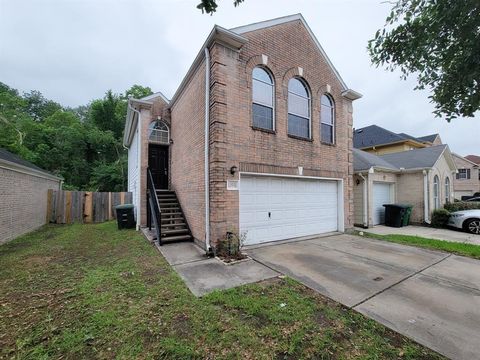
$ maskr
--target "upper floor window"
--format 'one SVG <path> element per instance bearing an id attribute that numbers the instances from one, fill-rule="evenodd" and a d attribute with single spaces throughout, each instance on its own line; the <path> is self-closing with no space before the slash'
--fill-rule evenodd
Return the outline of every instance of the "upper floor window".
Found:
<path id="1" fill-rule="evenodd" d="M 436 174 L 434 177 L 433 184 L 433 195 L 434 205 L 434 209 L 438 209 L 440 207 L 439 200 L 439 178 Z"/>
<path id="2" fill-rule="evenodd" d="M 450 181 L 449 177 L 446 177 L 445 180 L 445 202 L 448 203 L 450 202 Z"/>
<path id="3" fill-rule="evenodd" d="M 293 78 L 289 80 L 288 87 L 288 134 L 309 139 L 311 138 L 311 121 L 310 117 L 311 113 L 310 108 L 310 94 L 306 84 L 298 78 Z"/>
<path id="4" fill-rule="evenodd" d="M 470 169 L 458 169 L 458 173 L 456 175 L 456 179 L 460 179 L 461 180 L 466 179 L 470 179 L 471 177 Z"/>
<path id="5" fill-rule="evenodd" d="M 163 121 L 162 120 L 158 120 L 153 122 L 149 125 L 149 141 L 151 141 L 157 143 L 165 144 L 169 144 L 170 139 L 169 136 L 169 128 L 167 124 Z"/>
<path id="6" fill-rule="evenodd" d="M 334 125 L 335 127 L 334 118 L 334 106 L 333 101 L 330 96 L 326 95 L 322 95 L 321 100 L 321 112 L 320 116 L 321 120 L 321 130 L 320 128 L 321 136 L 321 140 L 326 143 L 333 144 L 335 140 L 335 132 Z"/>
<path id="7" fill-rule="evenodd" d="M 263 67 L 254 67 L 252 74 L 252 103 L 253 125 L 255 127 L 274 131 L 274 83 L 269 73 Z"/>

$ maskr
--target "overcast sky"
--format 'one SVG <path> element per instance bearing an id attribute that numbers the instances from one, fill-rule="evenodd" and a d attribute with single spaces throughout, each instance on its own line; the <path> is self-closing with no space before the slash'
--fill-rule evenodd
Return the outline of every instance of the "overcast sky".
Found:
<path id="1" fill-rule="evenodd" d="M 196 7 L 198 0 L 0 0 L 0 81 L 22 91 L 39 90 L 47 97 L 67 106 L 78 106 L 100 97 L 109 89 L 120 93 L 134 84 L 149 86 L 154 91 L 162 91 L 168 98 L 172 96 L 214 24 L 229 28 L 296 13 L 302 13 L 333 63 L 349 87 L 362 93 L 364 97 L 354 103 L 354 128 L 376 124 L 395 132 L 406 132 L 416 137 L 438 132 L 452 150 L 462 155 L 480 154 L 480 115 L 467 119 L 458 119 L 449 124 L 443 119 L 434 118 L 427 92 L 414 91 L 415 78 L 405 81 L 400 80 L 399 75 L 372 67 L 366 50 L 367 42 L 383 24 L 391 6 L 379 0 L 248 0 L 237 8 L 233 7 L 233 0 L 220 0 L 218 11 L 212 16 L 201 13 Z"/>

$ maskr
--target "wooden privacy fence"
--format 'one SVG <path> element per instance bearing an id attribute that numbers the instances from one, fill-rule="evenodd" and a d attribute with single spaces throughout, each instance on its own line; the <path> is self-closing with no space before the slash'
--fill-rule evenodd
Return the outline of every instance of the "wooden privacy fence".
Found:
<path id="1" fill-rule="evenodd" d="M 97 223 L 115 219 L 116 215 L 115 206 L 123 204 L 128 204 L 132 203 L 132 192 L 95 192 L 73 191 L 58 191 L 50 189 L 47 195 L 47 223 L 69 224 L 72 223 Z"/>

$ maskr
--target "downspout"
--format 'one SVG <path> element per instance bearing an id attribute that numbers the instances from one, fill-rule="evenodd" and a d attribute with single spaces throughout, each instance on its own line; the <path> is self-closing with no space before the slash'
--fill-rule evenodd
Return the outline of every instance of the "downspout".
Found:
<path id="1" fill-rule="evenodd" d="M 130 102 L 128 102 L 128 106 L 131 111 L 138 114 L 138 125 L 137 123 L 138 131 L 138 135 L 139 137 L 137 143 L 137 161 L 139 172 L 138 178 L 140 179 L 140 186 L 136 187 L 137 195 L 137 221 L 136 228 L 137 232 L 140 228 L 141 216 L 141 194 L 139 193 L 141 188 L 141 179 L 142 175 L 141 160 L 141 147 L 142 143 L 141 120 L 141 113 L 137 110 L 131 106 Z"/>
<path id="2" fill-rule="evenodd" d="M 367 179 L 362 175 L 364 174 L 360 173 L 358 174 L 363 181 L 363 226 L 366 228 L 368 228 L 368 205 L 367 200 L 368 202 L 367 191 Z"/>
<path id="3" fill-rule="evenodd" d="M 212 255 L 212 250 L 210 244 L 210 208 L 209 199 L 210 201 L 209 192 L 209 120 L 210 92 L 210 56 L 209 51 L 206 46 L 204 50 L 205 54 L 205 124 L 205 134 L 204 155 L 205 153 L 204 162 L 204 169 L 205 203 L 205 233 L 206 251 L 207 255 Z"/>
<path id="4" fill-rule="evenodd" d="M 427 170 L 423 170 L 424 180 L 424 219 L 425 223 L 429 224 L 431 223 L 429 219 L 429 206 L 428 187 L 428 172 Z"/>

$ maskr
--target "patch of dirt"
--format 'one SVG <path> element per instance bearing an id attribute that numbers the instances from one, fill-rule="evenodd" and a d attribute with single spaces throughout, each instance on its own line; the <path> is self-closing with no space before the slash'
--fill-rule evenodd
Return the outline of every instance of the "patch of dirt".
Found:
<path id="1" fill-rule="evenodd" d="M 182 338 L 188 337 L 193 334 L 192 333 L 189 316 L 186 314 L 180 314 L 176 316 L 175 316 L 173 320 L 173 324 L 174 330 L 176 335 Z"/>
<path id="2" fill-rule="evenodd" d="M 28 264 L 29 265 L 46 265 L 55 257 L 51 256 L 47 256 L 33 255 L 24 259 L 23 262 Z"/>

